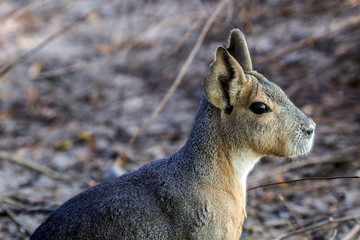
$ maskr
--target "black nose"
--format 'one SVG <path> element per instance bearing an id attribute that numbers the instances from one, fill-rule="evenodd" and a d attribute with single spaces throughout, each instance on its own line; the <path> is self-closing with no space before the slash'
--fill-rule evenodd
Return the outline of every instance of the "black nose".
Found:
<path id="1" fill-rule="evenodd" d="M 310 137 L 314 134 L 315 129 L 316 125 L 314 121 L 309 117 L 307 117 L 305 121 L 301 124 L 301 129 L 305 136 Z"/>
<path id="2" fill-rule="evenodd" d="M 305 135 L 310 136 L 314 133 L 315 127 L 315 125 L 312 121 L 312 123 L 306 126 L 304 125 L 302 125 L 302 131 L 303 131 Z"/>
<path id="3" fill-rule="evenodd" d="M 313 128 L 308 128 L 310 129 L 305 130 L 305 132 L 308 136 L 309 135 L 313 134 L 314 130 Z"/>

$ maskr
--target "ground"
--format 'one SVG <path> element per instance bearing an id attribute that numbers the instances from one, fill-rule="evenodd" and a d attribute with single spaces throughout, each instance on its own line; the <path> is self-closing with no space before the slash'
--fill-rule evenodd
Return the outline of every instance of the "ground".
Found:
<path id="1" fill-rule="evenodd" d="M 26 239 L 54 208 L 75 194 L 103 181 L 113 162 L 126 148 L 127 144 L 151 115 L 171 86 L 193 48 L 205 24 L 218 5 L 219 1 L 97 1 L 93 0 L 67 1 L 38 0 L 20 1 L 1 0 L 0 5 L 0 197 L 0 239 Z M 126 152 L 127 160 L 121 165 L 124 172 L 131 171 L 148 162 L 170 154 L 182 146 L 190 130 L 201 94 L 201 82 L 217 46 L 224 45 L 231 29 L 239 28 L 245 33 L 253 60 L 254 68 L 283 88 L 296 105 L 313 118 L 317 125 L 315 146 L 311 154 L 294 160 L 275 158 L 263 158 L 248 178 L 248 188 L 268 183 L 312 177 L 360 176 L 360 67 L 360 8 L 358 0 L 336 1 L 317 0 L 295 1 L 278 0 L 270 1 L 249 1 L 228 1 L 206 35 L 203 43 L 174 94 L 162 110 Z M 248 191 L 247 214 L 242 239 L 360 239 L 360 180 L 353 178 L 311 180 L 259 188 Z M 280 238 L 297 229 L 304 230 L 300 233 Z"/>

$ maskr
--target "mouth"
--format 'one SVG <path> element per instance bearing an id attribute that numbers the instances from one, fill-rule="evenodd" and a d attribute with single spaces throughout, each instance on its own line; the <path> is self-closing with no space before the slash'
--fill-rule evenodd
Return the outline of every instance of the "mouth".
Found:
<path id="1" fill-rule="evenodd" d="M 290 157 L 296 157 L 300 156 L 305 155 L 310 152 L 314 144 L 314 134 L 313 134 L 309 137 L 305 137 L 303 136 L 299 137 L 298 134 L 295 138 L 291 147 L 293 153 L 292 153 Z"/>
<path id="2" fill-rule="evenodd" d="M 296 132 L 286 138 L 284 138 L 277 142 L 274 147 L 272 151 L 265 154 L 263 155 L 270 156 L 292 158 L 293 158 L 305 155 L 310 152 L 314 144 L 315 135 L 313 131 L 311 134 L 306 134 L 305 135 L 303 131 L 296 131 Z"/>
<path id="3" fill-rule="evenodd" d="M 299 131 L 300 132 L 295 132 L 295 133 L 289 140 L 284 143 L 280 145 L 278 145 L 278 147 L 275 152 L 271 155 L 278 157 L 284 157 L 293 158 L 305 155 L 310 152 L 314 144 L 314 134 L 313 134 L 306 136 Z"/>

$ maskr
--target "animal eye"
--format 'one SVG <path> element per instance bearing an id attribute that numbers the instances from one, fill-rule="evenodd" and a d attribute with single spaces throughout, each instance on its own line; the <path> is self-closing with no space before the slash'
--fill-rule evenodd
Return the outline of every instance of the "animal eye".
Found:
<path id="1" fill-rule="evenodd" d="M 272 111 L 269 106 L 264 103 L 260 102 L 254 102 L 256 103 L 252 103 L 249 109 L 254 113 L 259 115 L 262 114 L 269 112 L 271 112 Z"/>

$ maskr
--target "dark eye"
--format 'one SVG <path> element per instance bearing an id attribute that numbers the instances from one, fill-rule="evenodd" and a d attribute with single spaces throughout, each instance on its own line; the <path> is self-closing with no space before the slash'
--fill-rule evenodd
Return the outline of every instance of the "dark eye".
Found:
<path id="1" fill-rule="evenodd" d="M 252 103 L 249 109 L 254 113 L 259 115 L 262 114 L 269 112 L 271 112 L 272 111 L 269 106 L 264 103 L 260 102 L 254 102 L 256 103 Z"/>

